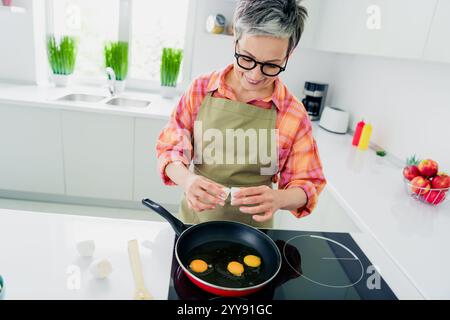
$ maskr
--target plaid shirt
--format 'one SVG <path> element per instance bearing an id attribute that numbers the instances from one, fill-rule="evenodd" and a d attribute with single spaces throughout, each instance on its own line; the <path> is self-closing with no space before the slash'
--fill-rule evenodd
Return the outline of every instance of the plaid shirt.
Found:
<path id="1" fill-rule="evenodd" d="M 274 82 L 275 86 L 272 95 L 266 98 L 248 101 L 246 103 L 265 108 L 270 108 L 275 103 L 277 113 L 276 126 L 279 136 L 279 172 L 273 176 L 272 181 L 278 184 L 279 189 L 299 187 L 303 189 L 307 196 L 307 202 L 305 206 L 291 211 L 298 218 L 303 217 L 311 213 L 317 203 L 318 196 L 325 186 L 326 181 L 322 171 L 322 167 L 308 114 L 299 100 L 291 94 L 278 76 Z M 209 92 L 214 92 L 212 96 L 238 101 L 231 87 L 225 83 L 225 75 L 234 68 L 232 63 L 223 69 L 199 77 L 195 79 L 181 98 L 168 123 L 159 136 L 157 144 L 158 166 L 163 180 L 166 185 L 175 185 L 165 173 L 166 166 L 173 161 L 180 161 L 189 167 L 193 154 L 192 139 L 194 122 L 203 100 Z"/>

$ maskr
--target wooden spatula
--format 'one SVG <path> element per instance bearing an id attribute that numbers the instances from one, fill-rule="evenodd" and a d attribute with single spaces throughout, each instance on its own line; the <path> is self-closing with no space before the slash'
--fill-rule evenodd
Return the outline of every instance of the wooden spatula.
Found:
<path id="1" fill-rule="evenodd" d="M 130 240 L 128 243 L 128 251 L 130 259 L 131 266 L 135 282 L 135 289 L 134 300 L 149 300 L 154 299 L 149 292 L 145 287 L 140 258 L 138 244 L 137 240 Z"/>

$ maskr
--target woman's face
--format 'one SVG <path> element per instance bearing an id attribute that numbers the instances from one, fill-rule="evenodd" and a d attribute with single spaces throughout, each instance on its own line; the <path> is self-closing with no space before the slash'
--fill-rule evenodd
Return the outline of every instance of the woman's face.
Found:
<path id="1" fill-rule="evenodd" d="M 236 49 L 237 53 L 252 57 L 254 59 L 259 62 L 266 62 L 278 65 L 284 67 L 285 64 L 289 40 L 284 38 L 278 38 L 270 36 L 252 35 L 246 35 L 244 34 L 238 42 Z M 234 72 L 235 76 L 243 88 L 248 91 L 264 91 L 272 88 L 272 84 L 278 76 L 267 76 L 261 72 L 261 65 L 257 65 L 253 70 L 247 70 L 240 67 L 235 59 L 234 66 Z"/>

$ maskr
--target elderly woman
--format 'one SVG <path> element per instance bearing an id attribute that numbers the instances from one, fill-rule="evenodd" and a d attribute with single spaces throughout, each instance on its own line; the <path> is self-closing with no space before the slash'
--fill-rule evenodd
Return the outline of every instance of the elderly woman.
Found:
<path id="1" fill-rule="evenodd" d="M 196 78 L 181 98 L 167 125 L 160 134 L 157 146 L 159 168 L 165 185 L 180 185 L 185 192 L 180 205 L 180 218 L 187 223 L 196 223 L 213 220 L 227 220 L 238 221 L 258 227 L 272 227 L 274 214 L 280 209 L 290 210 L 296 217 L 303 217 L 311 213 L 326 182 L 324 177 L 316 143 L 313 137 L 310 120 L 302 104 L 284 85 L 279 76 L 287 67 L 289 58 L 300 40 L 307 14 L 306 10 L 296 0 L 239 0 L 234 16 L 234 42 L 230 57 L 234 55 L 234 62 L 221 70 Z M 269 157 L 276 163 L 267 162 L 266 150 L 271 150 Z M 232 196 L 228 197 L 228 188 L 233 188 Z M 278 189 L 272 188 L 273 183 L 278 183 Z"/>

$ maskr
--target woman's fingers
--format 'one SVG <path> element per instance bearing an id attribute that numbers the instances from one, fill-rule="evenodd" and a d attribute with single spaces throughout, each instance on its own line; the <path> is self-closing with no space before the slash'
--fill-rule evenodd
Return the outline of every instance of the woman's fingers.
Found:
<path id="1" fill-rule="evenodd" d="M 225 187 L 212 181 L 205 178 L 200 180 L 200 185 L 202 188 L 204 190 L 218 198 L 218 199 L 225 200 L 226 194 L 224 190 Z"/>
<path id="2" fill-rule="evenodd" d="M 244 213 L 253 214 L 259 214 L 264 213 L 272 208 L 270 204 L 260 204 L 262 205 L 254 206 L 243 206 L 239 208 L 240 211 Z"/>
<path id="3" fill-rule="evenodd" d="M 185 190 L 186 198 L 188 201 L 188 206 L 197 212 L 207 210 L 214 209 L 218 203 L 224 207 L 225 203 L 226 195 L 224 191 L 225 187 L 210 180 L 202 176 L 193 174 L 188 177 L 188 179 L 185 184 Z"/>
<path id="4" fill-rule="evenodd" d="M 270 189 L 270 187 L 265 185 L 261 185 L 263 186 L 250 187 L 242 188 L 234 194 L 234 198 L 237 199 L 245 197 L 247 197 L 255 195 L 259 195 Z"/>
<path id="5" fill-rule="evenodd" d="M 242 198 L 234 198 L 233 201 L 232 205 L 236 206 L 243 205 L 249 205 L 260 204 L 264 202 L 265 202 L 265 197 L 262 195 L 259 195 L 255 196 L 250 196 Z"/>
<path id="6" fill-rule="evenodd" d="M 278 207 L 278 204 L 275 192 L 277 192 L 268 186 L 264 185 L 262 186 L 251 187 L 245 188 L 241 188 L 235 196 L 233 200 L 232 205 L 240 206 L 239 209 L 243 213 L 252 215 L 252 219 L 258 222 L 264 222 L 272 219 L 273 215 L 276 211 Z"/>
<path id="7" fill-rule="evenodd" d="M 201 189 L 199 189 L 194 191 L 194 195 L 202 202 L 209 205 L 214 204 L 219 204 L 223 206 L 225 204 L 223 199 L 218 198 L 213 196 L 207 192 Z"/>
<path id="8" fill-rule="evenodd" d="M 198 211 L 198 208 L 192 203 L 190 199 L 186 199 L 187 203 L 188 203 L 188 207 L 193 210 L 196 211 Z"/>
<path id="9" fill-rule="evenodd" d="M 261 215 L 256 214 L 252 216 L 253 220 L 257 221 L 258 222 L 264 222 L 270 220 L 273 216 L 273 212 L 271 211 L 267 211 L 265 214 Z"/>
<path id="10" fill-rule="evenodd" d="M 195 198 L 188 199 L 188 203 L 193 210 L 199 212 L 207 210 L 210 210 L 215 208 L 215 205 L 206 204 L 202 202 L 198 199 L 194 197 Z"/>
<path id="11" fill-rule="evenodd" d="M 239 208 L 241 212 L 252 215 L 252 219 L 256 221 L 257 222 L 264 222 L 270 220 L 273 216 L 273 214 L 275 211 L 272 206 L 271 203 L 264 203 L 263 201 L 263 203 L 257 206 L 242 206 Z M 251 197 L 254 198 L 258 198 L 256 197 Z"/>

